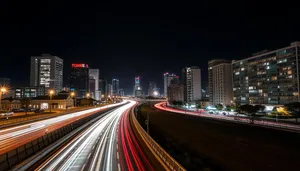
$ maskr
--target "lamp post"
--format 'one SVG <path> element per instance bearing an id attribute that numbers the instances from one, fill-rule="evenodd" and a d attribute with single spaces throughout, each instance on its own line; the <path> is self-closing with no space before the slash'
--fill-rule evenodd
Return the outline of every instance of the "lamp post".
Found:
<path id="1" fill-rule="evenodd" d="M 0 89 L 0 111 L 2 108 L 2 96 L 7 90 L 7 88 L 3 87 Z"/>
<path id="2" fill-rule="evenodd" d="M 75 92 L 71 92 L 70 94 L 73 100 L 73 107 L 75 107 L 76 102 L 74 96 L 75 98 Z"/>
<path id="3" fill-rule="evenodd" d="M 52 97 L 54 93 L 54 90 L 50 90 L 49 92 L 50 100 L 50 112 L 52 112 Z"/>
<path id="4" fill-rule="evenodd" d="M 87 93 L 86 96 L 88 99 L 90 97 L 90 93 Z"/>

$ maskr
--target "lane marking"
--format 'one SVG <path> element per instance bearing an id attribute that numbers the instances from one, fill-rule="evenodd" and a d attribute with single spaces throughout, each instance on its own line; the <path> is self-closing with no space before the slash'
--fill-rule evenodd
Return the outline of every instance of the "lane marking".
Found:
<path id="1" fill-rule="evenodd" d="M 120 164 L 118 162 L 118 171 L 121 171 Z"/>
<path id="2" fill-rule="evenodd" d="M 91 155 L 91 154 L 90 152 L 87 158 L 88 161 L 89 159 Z"/>
<path id="3" fill-rule="evenodd" d="M 119 153 L 117 151 L 117 158 L 119 161 Z"/>

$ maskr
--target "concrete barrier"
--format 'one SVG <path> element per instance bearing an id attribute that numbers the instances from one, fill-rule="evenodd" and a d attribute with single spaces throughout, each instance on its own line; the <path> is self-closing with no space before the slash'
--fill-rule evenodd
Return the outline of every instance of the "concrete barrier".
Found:
<path id="1" fill-rule="evenodd" d="M 158 144 L 152 138 L 142 127 L 137 120 L 135 114 L 136 110 L 134 107 L 131 111 L 130 120 L 132 126 L 133 124 L 133 130 L 138 133 L 136 134 L 138 139 L 147 146 L 152 155 L 156 156 L 155 157 L 158 161 L 166 170 L 177 171 L 186 171 L 183 166 L 182 166 L 171 156 Z"/>

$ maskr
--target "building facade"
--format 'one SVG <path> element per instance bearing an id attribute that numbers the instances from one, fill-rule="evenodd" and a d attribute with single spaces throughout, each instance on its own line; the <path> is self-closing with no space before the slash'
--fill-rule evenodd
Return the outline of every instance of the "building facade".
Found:
<path id="1" fill-rule="evenodd" d="M 233 96 L 232 75 L 232 68 L 231 61 L 229 60 L 225 60 L 219 59 L 217 60 L 212 60 L 208 62 L 208 70 L 209 90 L 209 98 L 210 104 L 215 105 L 217 104 L 230 105 L 233 103 Z"/>
<path id="2" fill-rule="evenodd" d="M 15 89 L 15 97 L 16 99 L 29 98 L 33 98 L 39 96 L 45 96 L 47 94 L 46 91 L 46 90 L 44 86 L 39 86 L 41 87 L 19 87 Z"/>
<path id="3" fill-rule="evenodd" d="M 184 88 L 183 84 L 178 83 L 174 82 L 173 81 L 175 80 L 171 81 L 171 83 L 168 87 L 168 95 L 167 99 L 169 103 L 171 103 L 175 101 L 179 101 L 184 102 Z"/>
<path id="4" fill-rule="evenodd" d="M 201 86 L 201 71 L 199 67 L 193 66 L 191 67 L 187 67 L 182 69 L 183 78 L 184 92 L 184 102 L 189 103 L 194 102 L 201 99 L 201 95 L 202 91 Z"/>
<path id="5" fill-rule="evenodd" d="M 89 92 L 89 69 L 87 64 L 73 64 L 71 65 L 70 82 L 70 90 L 75 92 L 77 98 L 84 98 Z"/>
<path id="6" fill-rule="evenodd" d="M 53 56 L 49 54 L 43 54 L 40 56 L 32 56 L 31 59 L 31 65 L 30 82 L 30 86 L 35 87 L 44 86 L 47 90 L 50 89 L 54 89 L 56 93 L 57 92 L 61 91 L 63 88 L 63 60 L 57 56 Z"/>
<path id="7" fill-rule="evenodd" d="M 104 97 L 105 99 L 108 95 L 107 94 L 107 80 L 103 79 L 99 79 L 99 88 L 101 93 L 101 97 L 102 101 Z"/>
<path id="8" fill-rule="evenodd" d="M 142 97 L 140 96 L 144 94 L 143 93 L 140 81 L 140 77 L 138 76 L 139 77 L 135 77 L 135 83 L 133 91 L 133 96 L 136 97 Z"/>
<path id="9" fill-rule="evenodd" d="M 112 92 L 113 90 L 113 95 L 115 96 L 119 95 L 119 80 L 117 79 L 112 79 L 112 90 L 113 88 Z"/>
<path id="10" fill-rule="evenodd" d="M 170 74 L 167 72 L 168 73 L 164 73 L 164 96 L 166 97 L 168 96 L 167 91 L 168 93 L 167 89 L 170 84 L 172 80 L 177 80 L 175 81 L 179 82 L 179 76 L 178 76 L 174 74 Z"/>
<path id="11" fill-rule="evenodd" d="M 101 92 L 99 88 L 99 69 L 89 69 L 89 73 L 90 79 L 94 80 L 94 86 L 92 86 L 92 87 L 96 87 L 91 89 L 91 83 L 90 84 L 90 89 L 91 95 L 93 91 L 92 99 L 93 97 L 96 100 L 100 100 Z"/>
<path id="12" fill-rule="evenodd" d="M 112 84 L 107 84 L 107 96 L 113 96 L 113 88 Z"/>
<path id="13" fill-rule="evenodd" d="M 300 42 L 293 42 L 287 47 L 271 51 L 264 51 L 254 54 L 250 57 L 242 60 L 233 61 L 232 64 L 233 74 L 232 72 L 233 82 L 234 102 L 238 104 L 284 104 L 294 102 L 299 102 L 299 66 Z"/>
<path id="14" fill-rule="evenodd" d="M 149 82 L 148 95 L 149 96 L 154 96 L 157 94 L 155 93 L 156 91 L 157 86 L 155 82 L 151 81 Z"/>

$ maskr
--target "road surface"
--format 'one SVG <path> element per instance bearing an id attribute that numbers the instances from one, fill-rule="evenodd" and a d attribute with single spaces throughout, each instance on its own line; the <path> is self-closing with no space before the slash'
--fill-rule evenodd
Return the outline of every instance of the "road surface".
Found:
<path id="1" fill-rule="evenodd" d="M 104 109 L 118 105 L 122 103 L 117 104 L 114 104 L 102 107 L 99 107 L 82 111 L 68 114 L 49 119 L 44 120 L 23 125 L 5 129 L 0 130 L 0 154 L 3 154 L 29 142 L 38 138 L 46 134 L 55 130 L 71 123 L 82 118 L 98 112 Z"/>
<path id="2" fill-rule="evenodd" d="M 183 114 L 188 115 L 203 117 L 219 119 L 219 120 L 223 120 L 236 122 L 245 123 L 249 123 L 249 119 L 240 117 L 238 117 L 238 120 L 234 117 L 223 115 L 219 115 L 209 114 L 205 112 L 200 112 L 202 113 L 190 111 L 186 111 L 178 109 L 172 108 L 165 106 L 166 103 L 165 102 L 161 102 L 154 105 L 155 108 L 166 111 Z M 268 127 L 272 128 L 289 130 L 297 132 L 300 132 L 300 125 L 291 124 L 287 123 L 283 123 L 271 121 L 259 120 L 255 120 L 253 125 L 260 126 Z"/>
<path id="3" fill-rule="evenodd" d="M 123 113 L 128 109 L 134 106 L 135 102 L 131 101 L 130 103 L 120 107 L 112 111 L 108 112 L 100 119 L 92 125 L 86 130 L 80 134 L 64 147 L 40 166 L 37 170 L 63 170 L 65 171 L 70 170 L 74 171 L 79 170 L 116 170 L 116 171 L 121 169 L 119 162 L 119 156 L 117 144 L 117 130 L 119 121 Z"/>

